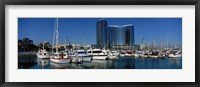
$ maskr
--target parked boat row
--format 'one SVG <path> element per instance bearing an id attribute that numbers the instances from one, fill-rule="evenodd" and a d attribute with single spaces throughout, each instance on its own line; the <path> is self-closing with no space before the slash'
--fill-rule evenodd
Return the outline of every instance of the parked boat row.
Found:
<path id="1" fill-rule="evenodd" d="M 100 49 L 90 47 L 90 49 L 82 49 L 70 50 L 66 49 L 66 45 L 64 51 L 60 51 L 58 50 L 59 38 L 58 21 L 58 17 L 55 22 L 55 27 L 54 31 L 52 52 L 50 53 L 49 53 L 44 49 L 44 45 L 43 44 L 43 48 L 39 50 L 38 51 L 36 54 L 38 58 L 50 58 L 50 62 L 51 61 L 55 63 L 66 63 L 73 62 L 77 63 L 82 62 L 96 60 L 103 60 L 110 59 L 114 60 L 118 59 L 119 55 L 121 57 L 129 57 L 136 58 L 140 57 L 145 58 L 162 58 L 167 57 L 172 58 L 179 57 L 183 56 L 181 54 L 181 50 L 174 49 L 162 50 L 151 50 L 137 51 L 131 50 L 121 51 L 105 49 L 106 48 Z M 55 47 L 55 52 L 54 50 Z"/>
<path id="2" fill-rule="evenodd" d="M 162 50 L 164 51 L 157 50 L 147 51 L 149 50 L 143 51 L 129 51 L 131 50 L 127 51 L 121 51 L 120 54 L 121 57 L 131 57 L 135 58 L 139 57 L 144 58 L 175 58 L 182 57 L 182 54 L 180 49 L 169 49 L 167 50 Z"/>
<path id="3" fill-rule="evenodd" d="M 37 55 L 38 58 L 50 58 L 50 61 L 60 63 L 76 62 L 88 62 L 94 60 L 102 60 L 113 59 L 113 60 L 118 58 L 118 55 L 115 54 L 115 52 L 103 50 L 101 49 L 92 49 L 85 51 L 87 50 L 83 50 L 82 49 L 78 50 L 75 50 L 71 52 L 66 52 L 62 51 L 60 52 L 56 52 L 52 54 L 51 53 L 49 57 L 42 57 Z M 49 53 L 45 53 L 48 55 L 49 55 Z"/>
<path id="4" fill-rule="evenodd" d="M 133 52 L 129 51 L 124 51 L 118 52 L 120 51 L 102 49 L 98 49 L 94 48 L 96 49 L 88 49 L 90 50 L 81 49 L 70 51 L 66 51 L 56 52 L 52 55 L 49 57 L 51 61 L 54 62 L 62 63 L 75 62 L 88 62 L 94 60 L 104 60 L 108 59 L 115 60 L 119 58 L 117 57 L 123 57 L 140 58 L 177 58 L 182 56 L 181 50 L 177 50 L 159 51 L 137 51 Z M 49 58 L 48 57 L 44 57 L 40 55 L 38 57 L 38 53 L 40 53 L 44 55 L 49 55 L 48 52 L 43 50 L 43 51 L 37 53 L 38 58 Z M 53 57 L 55 58 L 52 58 Z"/>

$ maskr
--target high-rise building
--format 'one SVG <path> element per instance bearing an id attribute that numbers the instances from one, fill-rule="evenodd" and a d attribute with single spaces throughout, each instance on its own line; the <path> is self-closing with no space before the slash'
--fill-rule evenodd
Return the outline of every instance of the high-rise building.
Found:
<path id="1" fill-rule="evenodd" d="M 134 34 L 135 36 L 134 30 L 134 26 L 131 24 L 127 24 L 129 25 L 123 25 L 123 29 L 125 30 L 125 45 L 130 46 L 134 46 L 135 44 L 135 38 Z"/>
<path id="2" fill-rule="evenodd" d="M 96 38 L 97 42 L 96 40 L 97 44 L 96 42 L 98 48 L 102 48 L 102 47 L 106 46 L 107 42 L 107 21 L 105 19 L 101 19 L 97 22 L 96 27 Z"/>
<path id="3" fill-rule="evenodd" d="M 123 26 L 115 25 L 110 25 L 108 28 L 109 35 L 108 36 L 109 46 L 123 46 L 121 47 L 126 46 L 134 46 L 134 28 L 132 24 L 128 24 L 130 25 L 121 25 Z"/>
<path id="4" fill-rule="evenodd" d="M 98 48 L 107 47 L 120 46 L 124 47 L 122 46 L 127 46 L 132 47 L 135 45 L 134 42 L 135 44 L 134 37 L 135 39 L 134 34 L 134 26 L 132 24 L 124 25 L 113 25 L 107 26 L 107 21 L 105 19 L 101 19 L 97 22 L 96 27 L 96 43 Z"/>

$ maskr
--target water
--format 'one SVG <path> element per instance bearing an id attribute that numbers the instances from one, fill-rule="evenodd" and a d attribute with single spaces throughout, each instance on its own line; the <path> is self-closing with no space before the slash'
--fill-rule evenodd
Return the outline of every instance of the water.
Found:
<path id="1" fill-rule="evenodd" d="M 19 57 L 18 60 L 18 69 L 182 69 L 182 58 L 166 58 L 162 59 L 156 58 L 137 58 L 123 57 L 118 58 L 120 59 L 114 60 L 93 60 L 90 62 L 84 62 L 81 64 L 69 63 L 63 64 L 59 64 L 51 62 L 49 59 L 40 59 L 35 56 L 25 56 L 23 57 Z"/>

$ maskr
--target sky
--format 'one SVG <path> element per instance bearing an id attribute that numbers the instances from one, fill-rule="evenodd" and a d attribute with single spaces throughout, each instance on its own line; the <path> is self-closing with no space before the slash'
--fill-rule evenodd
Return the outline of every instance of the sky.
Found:
<path id="1" fill-rule="evenodd" d="M 142 39 L 146 43 L 151 43 L 155 42 L 157 44 L 163 43 L 167 41 L 172 44 L 176 43 L 177 45 L 181 45 L 182 43 L 182 18 L 103 18 L 108 21 L 108 25 L 120 25 L 133 24 L 135 33 L 135 43 L 138 44 L 142 43 Z M 96 44 L 96 22 L 102 18 L 59 18 L 59 41 L 60 45 L 65 43 L 65 38 L 68 38 L 66 43 L 92 44 L 90 43 Z M 18 39 L 21 39 L 26 37 L 31 39 L 32 41 L 33 39 L 34 44 L 42 43 L 44 41 L 48 41 L 52 44 L 53 37 L 53 33 L 55 26 L 55 18 L 18 18 Z"/>

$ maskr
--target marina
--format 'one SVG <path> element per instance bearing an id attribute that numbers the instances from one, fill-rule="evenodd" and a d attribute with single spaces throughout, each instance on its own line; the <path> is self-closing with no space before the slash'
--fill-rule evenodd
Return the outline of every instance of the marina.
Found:
<path id="1" fill-rule="evenodd" d="M 120 57 L 116 60 L 99 60 L 85 61 L 81 63 L 56 63 L 52 62 L 48 59 L 44 59 L 38 58 L 35 56 L 27 57 L 19 57 L 18 60 L 18 69 L 182 69 L 182 59 L 181 57 L 177 58 L 145 58 L 137 57 L 139 58 L 125 57 Z"/>
<path id="2" fill-rule="evenodd" d="M 68 21 L 72 19 L 65 18 L 54 18 L 53 20 L 54 22 L 50 28 L 49 32 L 53 32 L 51 34 L 47 33 L 48 37 L 46 35 L 42 36 L 47 38 L 42 40 L 43 42 L 39 41 L 38 45 L 33 44 L 33 41 L 28 38 L 23 38 L 22 40 L 18 40 L 18 69 L 182 69 L 182 50 L 181 39 L 179 39 L 181 35 L 173 32 L 168 32 L 174 36 L 178 36 L 178 42 L 176 38 L 174 41 L 168 40 L 169 35 L 165 35 L 164 37 L 160 38 L 160 36 L 156 36 L 149 40 L 145 41 L 144 34 L 140 41 L 135 42 L 135 30 L 133 24 L 117 25 L 108 25 L 107 19 L 99 19 L 95 18 L 91 20 L 96 20 L 96 43 L 92 42 L 86 43 L 84 42 L 90 39 L 87 39 L 80 43 L 76 43 L 75 41 L 69 41 L 68 39 L 71 39 L 72 36 L 77 37 L 78 41 L 83 36 L 89 35 L 89 37 L 95 36 L 93 31 L 93 33 L 90 32 L 91 30 L 81 36 L 81 33 L 77 34 L 73 34 L 72 32 L 76 33 L 80 31 L 70 31 L 73 29 L 65 28 L 62 27 L 69 27 L 70 25 L 65 26 L 63 20 Z M 153 33 L 158 34 L 160 32 L 156 31 L 157 33 L 151 31 L 149 36 L 153 35 Z M 136 19 L 123 19 L 128 20 L 134 21 Z M 79 27 L 81 32 L 86 32 Z M 181 19 L 169 19 L 176 21 Z M 157 37 L 157 41 L 151 40 Z M 110 18 L 111 21 L 116 18 Z M 153 20 L 159 20 L 161 19 L 150 19 Z M 166 37 L 165 41 L 161 40 Z M 140 19 L 143 21 L 148 19 Z M 63 42 L 63 38 L 65 38 L 64 44 Z M 67 35 L 72 35 L 68 38 Z M 78 19 L 81 20 L 87 20 L 85 19 Z M 177 26 L 180 26 L 179 22 Z M 49 40 L 52 36 L 52 40 Z M 50 44 L 49 41 L 53 41 Z M 76 18 L 72 20 L 77 20 Z M 173 39 L 174 37 L 169 38 Z M 92 40 L 95 41 L 95 39 Z M 162 19 L 163 20 L 167 19 Z"/>

